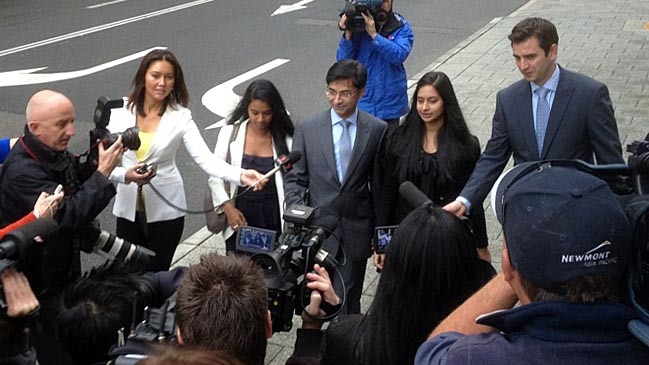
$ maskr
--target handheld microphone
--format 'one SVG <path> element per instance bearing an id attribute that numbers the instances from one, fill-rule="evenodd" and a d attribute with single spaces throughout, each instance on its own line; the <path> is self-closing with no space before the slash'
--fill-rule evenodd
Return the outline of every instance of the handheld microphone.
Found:
<path id="1" fill-rule="evenodd" d="M 432 206 L 433 204 L 431 200 L 420 190 L 410 181 L 406 181 L 401 184 L 399 188 L 399 192 L 402 198 L 406 200 L 411 206 L 416 208 L 422 206 Z"/>
<path id="2" fill-rule="evenodd" d="M 278 165 L 272 169 L 262 176 L 262 178 L 256 182 L 250 187 L 256 186 L 260 182 L 258 181 L 264 180 L 272 176 L 281 169 L 285 172 L 291 171 L 293 164 L 301 159 L 301 153 L 298 151 L 293 151 L 286 155 L 280 155 L 274 162 Z"/>

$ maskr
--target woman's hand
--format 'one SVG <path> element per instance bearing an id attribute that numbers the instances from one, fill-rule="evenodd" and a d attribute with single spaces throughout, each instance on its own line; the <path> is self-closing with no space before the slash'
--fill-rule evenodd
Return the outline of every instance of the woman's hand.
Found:
<path id="1" fill-rule="evenodd" d="M 385 254 L 373 252 L 373 261 L 374 265 L 377 269 L 377 271 L 379 271 L 383 269 L 385 262 Z"/>
<path id="2" fill-rule="evenodd" d="M 141 162 L 127 169 L 125 175 L 125 180 L 127 184 L 133 182 L 139 185 L 144 185 L 148 184 L 155 174 L 155 169 L 150 169 L 145 173 L 138 173 L 137 170 L 147 164 Z"/>
<path id="3" fill-rule="evenodd" d="M 34 213 L 37 218 L 45 217 L 46 218 L 52 218 L 56 212 L 64 196 L 64 191 L 59 192 L 59 193 L 51 195 L 43 191 L 39 196 L 34 206 Z"/>
<path id="4" fill-rule="evenodd" d="M 323 299 L 328 303 L 335 306 L 341 303 L 340 299 L 335 292 L 328 273 L 324 268 L 315 263 L 314 267 L 315 273 L 307 273 L 306 276 L 309 281 L 306 285 L 311 290 L 311 294 L 309 304 L 304 308 L 304 312 L 302 316 L 303 322 L 302 328 L 320 330 L 322 326 L 322 321 L 317 320 L 316 318 L 325 316 L 332 313 L 326 313 L 319 307 Z"/>
<path id="5" fill-rule="evenodd" d="M 232 230 L 237 230 L 241 226 L 248 225 L 245 217 L 241 211 L 234 207 L 233 203 L 229 201 L 223 205 L 223 210 L 226 215 L 228 223 Z"/>
<path id="6" fill-rule="evenodd" d="M 262 190 L 268 181 L 268 178 L 263 179 L 264 175 L 255 170 L 249 169 L 243 171 L 240 177 L 240 181 L 243 185 L 248 186 L 253 186 L 253 191 L 257 191 Z"/>

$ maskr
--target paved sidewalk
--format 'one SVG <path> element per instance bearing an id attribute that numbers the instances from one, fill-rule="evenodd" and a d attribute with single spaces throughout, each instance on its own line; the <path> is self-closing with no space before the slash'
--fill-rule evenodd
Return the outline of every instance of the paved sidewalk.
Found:
<path id="1" fill-rule="evenodd" d="M 550 19 L 557 26 L 560 36 L 558 62 L 566 68 L 586 74 L 608 85 L 612 99 L 623 146 L 637 139 L 643 139 L 649 132 L 649 0 L 533 0 L 508 16 L 494 20 L 418 73 L 411 77 L 410 84 L 414 84 L 423 73 L 436 69 L 447 73 L 452 80 L 465 116 L 473 133 L 477 135 L 484 146 L 491 132 L 491 120 L 495 106 L 495 95 L 498 90 L 521 78 L 513 59 L 509 42 L 506 37 L 517 22 L 526 17 L 538 16 Z M 186 265 L 197 261 L 201 254 L 215 250 L 224 254 L 224 240 L 202 229 L 179 246 L 174 260 L 176 265 Z M 292 352 L 295 339 L 295 330 L 288 333 L 275 334 L 269 344 L 266 363 L 276 365 L 283 364 Z M 491 252 L 496 268 L 500 269 L 501 230 L 489 208 L 487 217 Z M 365 312 L 372 299 L 379 278 L 370 263 L 367 270 L 362 304 Z M 295 316 L 294 328 L 300 327 L 301 321 Z"/>

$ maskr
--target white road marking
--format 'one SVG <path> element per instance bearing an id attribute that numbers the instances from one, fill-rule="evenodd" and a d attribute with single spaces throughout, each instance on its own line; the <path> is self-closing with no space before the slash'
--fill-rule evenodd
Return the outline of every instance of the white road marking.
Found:
<path id="1" fill-rule="evenodd" d="M 115 1 L 111 1 L 99 4 L 88 6 L 87 5 L 86 9 L 94 9 L 110 5 L 127 1 L 128 0 L 113 0 Z"/>
<path id="2" fill-rule="evenodd" d="M 150 18 L 170 13 L 192 7 L 214 1 L 215 0 L 198 0 L 192 2 L 164 9 L 114 22 L 66 34 L 51 38 L 36 42 L 0 51 L 0 57 L 47 45 L 78 37 L 84 36 L 89 34 L 98 32 L 123 25 Z"/>

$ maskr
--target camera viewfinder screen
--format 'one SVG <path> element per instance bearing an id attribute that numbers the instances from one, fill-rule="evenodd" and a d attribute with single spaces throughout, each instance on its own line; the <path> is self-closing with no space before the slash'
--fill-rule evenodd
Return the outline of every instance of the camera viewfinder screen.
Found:
<path id="1" fill-rule="evenodd" d="M 236 249 L 246 252 L 254 253 L 265 252 L 271 252 L 274 248 L 274 246 L 276 231 L 247 226 L 242 226 L 237 233 L 237 245 Z"/>
<path id="2" fill-rule="evenodd" d="M 382 226 L 375 228 L 375 235 L 376 253 L 384 253 L 386 250 L 398 226 Z"/>

